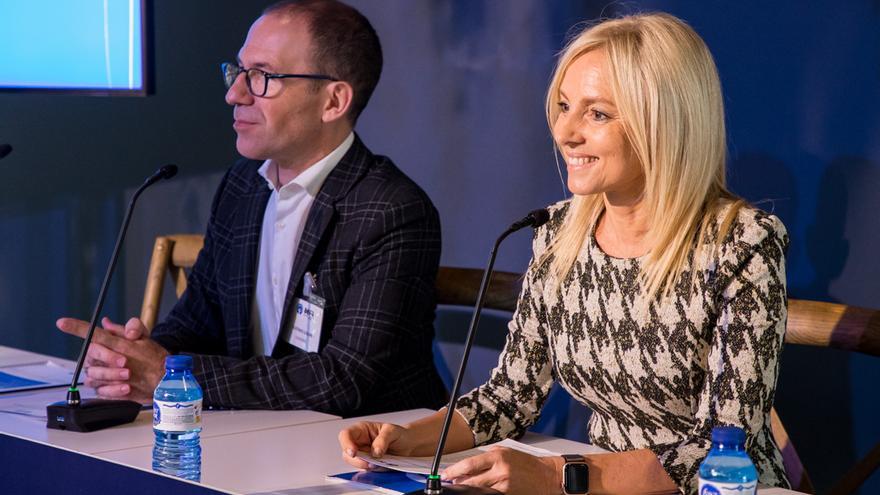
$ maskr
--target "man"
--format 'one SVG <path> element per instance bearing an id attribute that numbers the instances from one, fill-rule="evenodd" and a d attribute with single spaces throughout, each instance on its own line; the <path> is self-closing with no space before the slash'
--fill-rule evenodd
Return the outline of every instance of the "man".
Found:
<path id="1" fill-rule="evenodd" d="M 232 104 L 238 151 L 245 157 L 228 171 L 216 193 L 203 249 L 189 277 L 187 290 L 167 318 L 149 335 L 140 320 L 133 318 L 123 326 L 105 319 L 95 335 L 87 360 L 87 385 L 95 387 L 99 395 L 148 401 L 164 372 L 163 359 L 169 353 L 193 353 L 195 375 L 203 388 L 207 406 L 243 408 L 310 409 L 347 416 L 418 407 L 438 407 L 446 394 L 432 361 L 434 286 L 440 250 L 439 216 L 426 194 L 386 158 L 372 155 L 351 130 L 380 77 L 382 58 L 378 37 L 368 21 L 355 9 L 335 1 L 304 0 L 271 5 L 252 26 L 235 64 L 223 64 L 228 104 Z M 88 324 L 63 317 L 58 323 L 60 330 L 84 337 Z"/>

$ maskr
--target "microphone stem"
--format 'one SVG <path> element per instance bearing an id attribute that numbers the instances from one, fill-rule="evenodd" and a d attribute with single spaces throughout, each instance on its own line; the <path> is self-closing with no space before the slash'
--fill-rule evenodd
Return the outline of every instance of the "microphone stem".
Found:
<path id="1" fill-rule="evenodd" d="M 112 255 L 111 261 L 107 269 L 100 291 L 98 299 L 91 318 L 89 329 L 87 334 L 78 359 L 71 384 L 68 393 L 68 403 L 71 405 L 78 405 L 80 401 L 77 386 L 78 381 L 90 343 L 97 325 L 97 320 L 104 304 L 109 284 L 121 249 L 120 249 L 130 222 L 135 203 L 140 195 L 144 190 L 156 181 L 147 179 L 136 191 L 129 203 Z"/>
<path id="2" fill-rule="evenodd" d="M 513 232 L 519 229 L 512 226 L 497 239 L 491 251 L 487 267 L 484 272 L 476 301 L 475 308 L 469 328 L 459 369 L 452 391 L 440 435 L 436 452 L 433 461 L 429 480 L 438 478 L 438 472 L 451 421 L 459 395 L 461 384 L 480 317 L 483 305 L 483 300 L 491 278 L 498 248 L 502 241 Z"/>

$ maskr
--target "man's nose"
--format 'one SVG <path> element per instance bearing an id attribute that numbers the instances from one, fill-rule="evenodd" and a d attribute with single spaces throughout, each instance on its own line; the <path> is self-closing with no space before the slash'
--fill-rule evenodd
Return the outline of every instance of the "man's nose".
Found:
<path id="1" fill-rule="evenodd" d="M 249 105 L 253 103 L 253 97 L 247 87 L 246 78 L 246 74 L 243 72 L 237 75 L 232 85 L 228 89 L 225 98 L 226 102 L 230 105 Z"/>

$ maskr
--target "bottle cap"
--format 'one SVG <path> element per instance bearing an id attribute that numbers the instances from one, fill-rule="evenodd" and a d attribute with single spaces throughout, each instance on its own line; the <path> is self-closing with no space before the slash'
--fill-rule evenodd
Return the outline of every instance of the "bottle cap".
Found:
<path id="1" fill-rule="evenodd" d="M 738 427 L 730 426 L 722 426 L 720 427 L 714 427 L 712 431 L 712 441 L 714 442 L 726 444 L 736 444 L 743 445 L 745 444 L 746 436 L 744 430 Z"/>
<path id="2" fill-rule="evenodd" d="M 193 361 L 192 357 L 188 355 L 171 355 L 166 357 L 165 364 L 165 369 L 192 369 Z"/>

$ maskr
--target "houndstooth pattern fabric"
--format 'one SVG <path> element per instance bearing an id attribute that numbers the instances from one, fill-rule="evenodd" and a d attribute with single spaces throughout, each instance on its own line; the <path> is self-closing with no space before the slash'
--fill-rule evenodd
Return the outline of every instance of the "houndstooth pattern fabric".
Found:
<path id="1" fill-rule="evenodd" d="M 692 252 L 685 275 L 669 298 L 648 300 L 638 274 L 640 259 L 617 259 L 602 252 L 591 233 L 584 245 L 571 272 L 557 293 L 548 265 L 535 266 L 561 224 L 569 203 L 563 202 L 551 207 L 551 221 L 537 231 L 533 244 L 534 255 L 509 330 L 506 345 L 488 382 L 459 399 L 458 410 L 471 425 L 477 445 L 521 435 L 534 423 L 554 381 L 593 411 L 587 430 L 591 443 L 612 451 L 651 449 L 683 493 L 697 493 L 698 465 L 708 453 L 713 426 L 736 425 L 747 431 L 747 449 L 757 468 L 761 484 L 787 487 L 781 455 L 772 439 L 769 414 L 772 407 L 787 314 L 784 259 L 789 237 L 779 219 L 751 207 L 742 208 L 719 249 L 707 251 L 695 261 Z M 697 270 L 698 290 L 687 291 L 692 267 Z M 712 242 L 719 228 L 716 221 L 706 242 Z"/>

